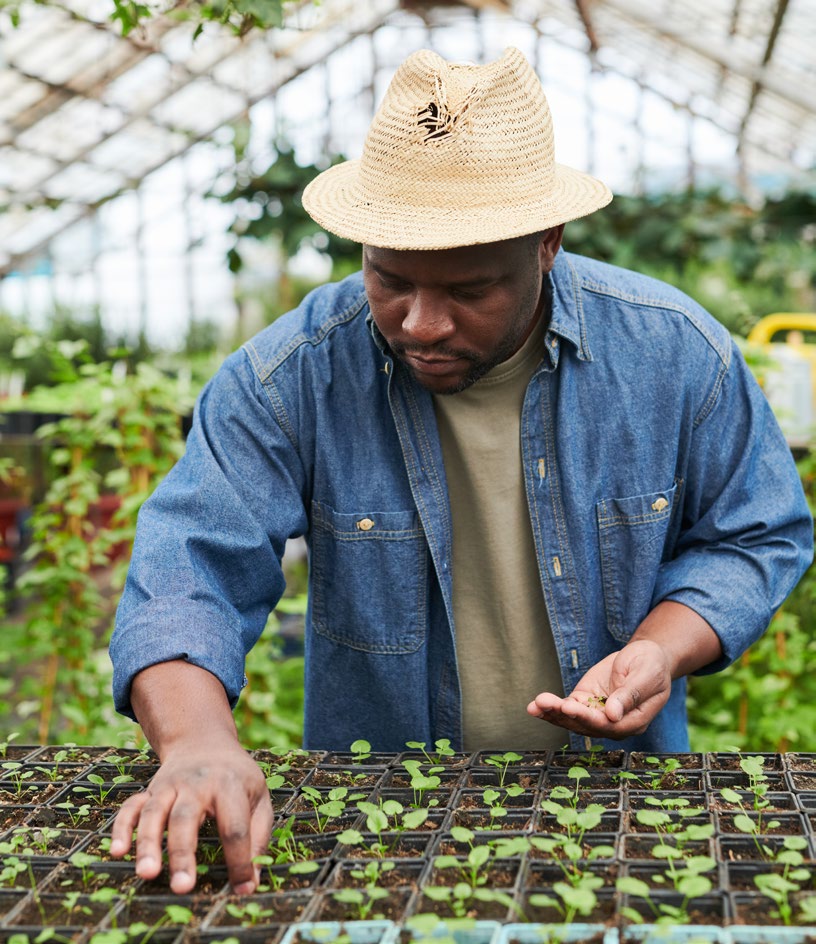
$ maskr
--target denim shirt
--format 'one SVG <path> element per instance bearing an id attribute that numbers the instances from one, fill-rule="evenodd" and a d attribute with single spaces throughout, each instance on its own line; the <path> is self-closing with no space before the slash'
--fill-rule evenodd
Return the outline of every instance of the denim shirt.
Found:
<path id="1" fill-rule="evenodd" d="M 287 538 L 305 534 L 309 550 L 309 599 L 305 635 L 305 747 L 343 749 L 362 736 L 378 750 L 399 751 L 407 740 L 446 737 L 460 745 L 462 727 L 451 597 L 452 532 L 444 469 L 431 397 L 392 356 L 371 318 L 360 274 L 313 291 L 301 304 L 230 356 L 199 397 L 187 451 L 141 510 L 133 558 L 111 645 L 116 707 L 132 717 L 129 688 L 134 674 L 159 661 L 182 658 L 218 676 L 234 706 L 244 683 L 244 660 L 285 587 L 281 562 Z M 544 599 L 567 693 L 593 664 L 624 645 L 650 610 L 662 600 L 678 600 L 701 615 L 719 636 L 724 655 L 704 672 L 721 670 L 759 637 L 812 558 L 813 525 L 789 450 L 765 399 L 726 330 L 692 300 L 661 282 L 561 251 L 550 274 L 553 306 L 541 362 L 526 390 L 521 425 L 522 467 Z M 675 681 L 668 703 L 643 735 L 607 744 L 654 751 L 688 751 L 684 680 Z M 583 749 L 585 739 L 570 735 L 572 746 Z"/>

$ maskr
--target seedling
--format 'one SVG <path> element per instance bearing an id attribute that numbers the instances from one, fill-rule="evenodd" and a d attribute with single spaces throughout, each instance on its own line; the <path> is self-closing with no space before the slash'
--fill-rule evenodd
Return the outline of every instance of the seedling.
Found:
<path id="1" fill-rule="evenodd" d="M 775 903 L 776 909 L 771 913 L 774 917 L 779 918 L 784 925 L 792 925 L 794 917 L 794 907 L 790 896 L 800 893 L 804 885 L 810 881 L 812 872 L 804 865 L 805 859 L 801 851 L 807 849 L 807 840 L 801 836 L 789 836 L 784 838 L 783 847 L 773 857 L 772 862 L 783 866 L 782 871 L 759 874 L 754 877 L 755 886 Z M 801 917 L 809 924 L 808 916 L 816 913 L 816 896 L 808 896 L 800 899 Z"/>
<path id="2" fill-rule="evenodd" d="M 486 788 L 482 795 L 486 806 L 490 809 L 490 820 L 488 826 L 483 828 L 490 829 L 496 828 L 496 821 L 507 816 L 508 810 L 502 803 L 509 798 L 513 798 L 521 795 L 524 791 L 523 787 L 519 784 L 510 784 L 504 790 L 504 795 L 498 790 L 491 788 Z"/>
<path id="3" fill-rule="evenodd" d="M 426 751 L 426 743 L 422 742 L 412 741 L 406 742 L 406 747 L 412 750 L 417 750 L 421 752 L 430 766 L 437 766 L 444 763 L 443 758 L 448 757 L 455 756 L 455 752 L 452 747 L 449 739 L 439 739 L 434 742 L 435 753 L 431 754 Z"/>
<path id="4" fill-rule="evenodd" d="M 86 890 L 90 888 L 95 881 L 103 881 L 109 877 L 108 874 L 95 871 L 92 866 L 102 861 L 100 857 L 86 852 L 78 851 L 70 856 L 69 861 L 74 867 L 80 870 L 80 879 L 82 887 Z"/>
<path id="5" fill-rule="evenodd" d="M 340 817 L 345 812 L 347 804 L 363 798 L 365 794 L 356 794 L 350 795 L 347 787 L 337 787 L 330 790 L 328 794 L 324 794 L 314 787 L 304 786 L 301 793 L 312 805 L 315 815 L 318 831 L 322 834 L 330 821 Z"/>
<path id="6" fill-rule="evenodd" d="M 379 805 L 365 801 L 357 803 L 357 808 L 366 815 L 366 829 L 378 838 L 366 848 L 375 856 L 381 858 L 390 852 L 402 832 L 417 829 L 424 823 L 428 815 L 428 809 L 411 809 L 407 811 L 399 801 L 381 799 Z M 338 837 L 338 841 L 346 845 L 365 847 L 365 838 L 357 829 L 346 829 Z M 383 835 L 387 830 L 396 834 L 395 842 L 390 845 L 384 841 Z"/>
<path id="7" fill-rule="evenodd" d="M 116 787 L 123 784 L 133 782 L 133 777 L 126 774 L 115 776 L 112 781 L 106 781 L 103 777 L 98 774 L 88 774 L 86 778 L 89 783 L 93 784 L 96 788 L 81 786 L 74 787 L 74 794 L 87 795 L 100 807 L 105 805 L 107 798 Z"/>
<path id="8" fill-rule="evenodd" d="M 389 897 L 389 890 L 375 886 L 367 886 L 363 888 L 348 888 L 335 892 L 332 897 L 337 902 L 351 906 L 354 920 L 381 919 L 385 917 L 383 913 L 373 912 L 377 902 Z"/>
<path id="9" fill-rule="evenodd" d="M 78 806 L 71 801 L 65 801 L 61 803 L 55 804 L 54 808 L 64 811 L 74 828 L 78 827 L 86 821 L 90 816 L 90 804 L 86 803 Z"/>
<path id="10" fill-rule="evenodd" d="M 370 742 L 360 739 L 353 742 L 350 747 L 353 763 L 359 765 L 363 764 L 370 759 L 371 753 L 371 747 Z"/>
<path id="11" fill-rule="evenodd" d="M 587 706 L 601 709 L 607 704 L 607 695 L 590 695 L 587 700 Z"/>
<path id="12" fill-rule="evenodd" d="M 768 858 L 772 856 L 772 852 L 761 841 L 761 837 L 771 830 L 776 828 L 780 825 L 780 821 L 775 819 L 763 820 L 763 809 L 770 804 L 766 797 L 761 797 L 761 807 L 756 811 L 755 818 L 748 815 L 739 793 L 731 788 L 723 788 L 719 793 L 725 801 L 738 807 L 742 812 L 734 816 L 734 825 L 737 830 L 752 837 L 757 850 L 762 858 Z M 754 809 L 759 799 L 754 792 Z"/>
<path id="13" fill-rule="evenodd" d="M 672 783 L 680 787 L 688 781 L 687 777 L 675 773 L 681 766 L 680 760 L 673 757 L 661 759 L 654 756 L 648 756 L 644 762 L 655 770 L 643 774 L 626 771 L 615 774 L 618 780 L 630 780 L 635 781 L 646 789 L 655 790 L 662 790 Z"/>
<path id="14" fill-rule="evenodd" d="M 12 741 L 19 737 L 19 732 L 12 732 L 4 741 L 0 741 L 0 759 L 4 760 L 7 756 L 8 749 Z"/>
<path id="15" fill-rule="evenodd" d="M 319 870 L 319 863 L 312 861 L 303 861 L 292 863 L 285 873 L 273 872 L 272 867 L 277 864 L 273 856 L 261 855 L 253 859 L 254 864 L 266 868 L 265 881 L 259 885 L 257 891 L 262 892 L 277 892 L 283 889 L 289 876 L 311 874 Z"/>
<path id="16" fill-rule="evenodd" d="M 312 859 L 314 855 L 308 846 L 298 840 L 294 832 L 295 816 L 290 816 L 282 825 L 274 829 L 270 843 L 269 850 L 275 863 L 304 861 Z"/>
<path id="17" fill-rule="evenodd" d="M 635 816 L 638 822 L 654 830 L 660 841 L 651 849 L 653 858 L 668 859 L 673 875 L 674 871 L 672 859 L 687 858 L 686 853 L 689 843 L 710 839 L 714 832 L 714 826 L 710 823 L 699 824 L 682 822 L 685 820 L 706 813 L 701 807 L 692 807 L 686 797 L 664 798 L 649 797 L 646 802 L 658 809 L 639 810 Z"/>
<path id="18" fill-rule="evenodd" d="M 572 883 L 563 881 L 555 882 L 552 887 L 554 895 L 539 893 L 530 895 L 529 904 L 534 907 L 551 908 L 558 912 L 565 924 L 571 924 L 578 914 L 586 918 L 596 909 L 598 902 L 596 891 L 603 886 L 603 880 L 600 876 L 587 872 L 582 875 L 579 881 Z"/>
<path id="19" fill-rule="evenodd" d="M 616 888 L 619 892 L 641 899 L 646 902 L 654 918 L 654 923 L 661 925 L 684 925 L 690 923 L 689 906 L 693 900 L 709 893 L 714 885 L 703 873 L 716 868 L 716 861 L 709 856 L 696 856 L 685 859 L 683 868 L 675 870 L 670 859 L 670 869 L 662 876 L 656 876 L 655 881 L 659 884 L 668 879 L 680 899 L 680 904 L 653 900 L 649 884 L 632 876 L 620 877 L 616 883 Z M 620 912 L 635 923 L 643 923 L 644 918 L 635 908 L 623 907 Z"/>
<path id="20" fill-rule="evenodd" d="M 242 927 L 256 927 L 263 924 L 270 924 L 276 915 L 275 907 L 265 908 L 257 901 L 247 901 L 241 903 L 229 902 L 224 909 L 233 917 L 238 919 Z"/>
<path id="21" fill-rule="evenodd" d="M 457 918 L 466 918 L 476 902 L 495 902 L 515 911 L 517 908 L 511 896 L 504 892 L 494 889 L 482 888 L 474 888 L 463 882 L 452 887 L 448 886 L 426 886 L 422 891 L 431 901 L 447 903 L 453 916 Z"/>
<path id="22" fill-rule="evenodd" d="M 441 767 L 432 767 L 422 773 L 420 761 L 408 759 L 403 762 L 403 766 L 410 778 L 410 786 L 413 792 L 413 799 L 412 806 L 416 808 L 437 806 L 439 802 L 437 798 L 431 798 L 426 801 L 425 794 L 439 788 L 442 779 L 437 775 L 445 769 Z"/>
<path id="23" fill-rule="evenodd" d="M 511 764 L 520 762 L 523 758 L 519 755 L 512 752 L 507 752 L 501 755 L 492 755 L 485 759 L 485 764 L 497 768 L 499 772 L 499 786 L 504 787 L 508 769 Z"/>
<path id="24" fill-rule="evenodd" d="M 22 763 L 14 761 L 5 761 L 0 766 L 2 773 L 2 777 L 10 781 L 14 788 L 12 792 L 18 797 L 22 794 L 26 786 L 26 781 L 33 777 L 33 770 L 28 769 L 24 769 Z"/>

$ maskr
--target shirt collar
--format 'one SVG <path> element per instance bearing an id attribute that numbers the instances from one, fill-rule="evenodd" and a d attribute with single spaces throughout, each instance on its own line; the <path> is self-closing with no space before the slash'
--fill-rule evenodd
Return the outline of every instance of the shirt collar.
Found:
<path id="1" fill-rule="evenodd" d="M 571 342 L 577 350 L 578 360 L 592 361 L 588 341 L 579 278 L 563 249 L 559 249 L 553 266 L 548 276 L 552 290 L 552 301 L 551 316 L 547 334 L 546 345 L 554 366 L 557 362 L 557 356 L 554 352 L 553 340 L 557 336 Z"/>

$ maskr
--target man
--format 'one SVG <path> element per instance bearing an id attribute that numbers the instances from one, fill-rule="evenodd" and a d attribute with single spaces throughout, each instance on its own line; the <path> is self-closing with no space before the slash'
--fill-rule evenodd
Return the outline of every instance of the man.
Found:
<path id="1" fill-rule="evenodd" d="M 112 854 L 123 855 L 138 824 L 137 872 L 156 876 L 166 827 L 173 890 L 186 893 L 194 886 L 196 833 L 204 815 L 216 817 L 234 890 L 249 893 L 257 883 L 251 860 L 266 848 L 272 817 L 263 777 L 239 745 L 231 711 L 242 685 L 243 662 L 285 586 L 280 563 L 287 538 L 306 534 L 310 551 L 310 588 L 306 632 L 306 747 L 341 749 L 363 736 L 379 750 L 400 750 L 407 739 L 449 738 L 464 748 L 584 746 L 584 736 L 654 751 L 687 750 L 684 675 L 723 668 L 757 638 L 811 559 L 812 525 L 788 450 L 765 401 L 724 329 L 689 299 L 664 284 L 560 251 L 565 223 L 605 206 L 611 195 L 600 181 L 554 163 L 550 115 L 540 84 L 522 54 L 512 49 L 489 66 L 453 65 L 426 51 L 402 64 L 369 131 L 362 159 L 331 168 L 307 187 L 303 203 L 323 227 L 363 243 L 363 274 L 322 288 L 227 360 L 199 400 L 186 454 L 144 508 L 113 645 L 116 707 L 138 719 L 163 763 L 149 790 L 126 801 L 113 829 Z"/>

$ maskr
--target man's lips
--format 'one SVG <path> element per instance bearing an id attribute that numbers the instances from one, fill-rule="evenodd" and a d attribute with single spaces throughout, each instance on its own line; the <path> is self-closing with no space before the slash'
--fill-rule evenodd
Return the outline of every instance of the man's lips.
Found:
<path id="1" fill-rule="evenodd" d="M 405 354 L 404 359 L 412 368 L 421 373 L 432 374 L 444 374 L 450 372 L 454 365 L 459 364 L 463 359 L 459 357 L 444 357 L 426 358 L 418 355 L 410 354 Z"/>

